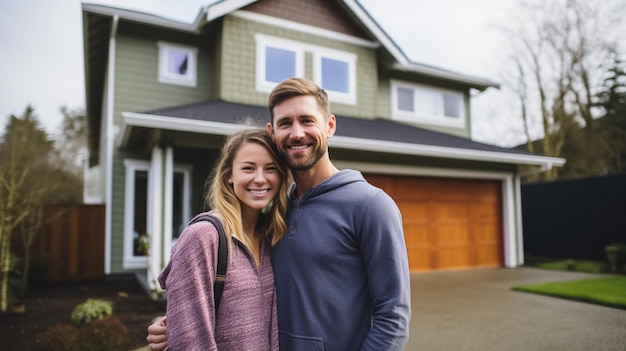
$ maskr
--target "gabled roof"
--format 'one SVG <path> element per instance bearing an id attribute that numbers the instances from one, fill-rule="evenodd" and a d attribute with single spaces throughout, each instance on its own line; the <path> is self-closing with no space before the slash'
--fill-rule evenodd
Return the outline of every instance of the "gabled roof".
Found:
<path id="1" fill-rule="evenodd" d="M 372 120 L 337 116 L 337 131 L 329 141 L 330 146 L 345 149 L 441 158 L 521 165 L 542 166 L 562 166 L 566 161 L 562 159 L 534 155 L 515 149 L 507 149 L 404 124 L 389 120 L 381 119 Z M 228 135 L 248 126 L 264 126 L 269 120 L 269 111 L 263 107 L 218 101 L 205 102 L 136 113 L 123 112 L 124 121 L 117 142 L 123 148 L 131 138 L 133 127 L 150 128 L 210 134 Z"/>
<path id="2" fill-rule="evenodd" d="M 467 75 L 436 67 L 411 61 L 401 49 L 363 7 L 357 0 L 336 0 L 351 12 L 373 39 L 380 43 L 383 47 L 396 62 L 388 68 L 398 71 L 419 74 L 442 79 L 470 86 L 479 90 L 484 90 L 490 87 L 499 88 L 499 84 L 488 79 Z M 106 6 L 93 4 L 83 4 L 83 11 L 90 13 L 112 17 L 117 16 L 120 20 L 124 20 L 193 33 L 199 33 L 205 24 L 242 9 L 246 6 L 262 0 L 222 0 L 200 9 L 193 23 L 184 23 L 145 13 Z"/>

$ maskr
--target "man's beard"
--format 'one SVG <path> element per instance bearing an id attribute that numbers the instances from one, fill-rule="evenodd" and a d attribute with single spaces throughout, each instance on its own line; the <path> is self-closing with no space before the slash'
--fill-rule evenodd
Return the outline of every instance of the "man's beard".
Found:
<path id="1" fill-rule="evenodd" d="M 283 158 L 291 170 L 306 170 L 310 169 L 317 164 L 319 160 L 323 157 L 325 153 L 324 149 L 318 147 L 316 143 L 313 152 L 309 155 L 300 155 L 301 157 L 294 158 L 289 156 L 287 152 L 283 152 L 282 155 Z"/>

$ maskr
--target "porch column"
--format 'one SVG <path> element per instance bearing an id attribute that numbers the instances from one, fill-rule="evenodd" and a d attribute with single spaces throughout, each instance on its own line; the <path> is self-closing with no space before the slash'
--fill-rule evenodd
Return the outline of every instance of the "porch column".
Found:
<path id="1" fill-rule="evenodd" d="M 163 172 L 164 152 L 161 146 L 156 142 L 152 148 L 150 176 L 148 189 L 152 195 L 152 203 L 147 205 L 152 209 L 148 217 L 150 220 L 150 246 L 147 271 L 147 280 L 150 290 L 154 292 L 160 292 L 161 290 L 157 280 L 159 274 L 163 266 L 163 249 L 163 229 L 162 225 L 163 217 Z"/>
<path id="2" fill-rule="evenodd" d="M 174 155 L 172 146 L 167 146 L 165 149 L 164 176 L 163 189 L 163 230 L 163 258 L 162 267 L 168 262 L 170 257 L 173 234 L 172 232 L 173 228 L 173 195 L 174 173 Z"/>

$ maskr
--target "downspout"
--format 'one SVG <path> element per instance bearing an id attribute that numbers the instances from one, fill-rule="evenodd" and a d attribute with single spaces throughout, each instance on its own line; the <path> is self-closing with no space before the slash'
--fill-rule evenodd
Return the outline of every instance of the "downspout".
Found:
<path id="1" fill-rule="evenodd" d="M 112 21 L 112 26 L 110 35 L 107 74 L 107 90 L 106 113 L 106 168 L 105 213 L 105 275 L 111 274 L 112 230 L 112 196 L 114 136 L 114 98 L 116 37 L 119 20 L 119 15 L 114 15 Z"/>

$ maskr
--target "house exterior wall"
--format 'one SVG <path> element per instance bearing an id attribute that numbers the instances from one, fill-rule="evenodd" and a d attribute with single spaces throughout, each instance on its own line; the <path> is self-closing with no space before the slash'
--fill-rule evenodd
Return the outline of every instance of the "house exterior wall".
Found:
<path id="1" fill-rule="evenodd" d="M 455 90 L 463 94 L 463 105 L 465 117 L 465 128 L 449 127 L 425 123 L 414 122 L 410 124 L 418 127 L 439 132 L 469 139 L 471 138 L 471 122 L 470 97 L 467 89 L 460 89 L 456 87 L 439 82 L 435 85 L 431 82 L 427 80 L 422 80 L 414 78 L 400 77 L 385 70 L 379 69 L 379 76 L 377 88 L 377 93 L 376 97 L 378 105 L 377 114 L 383 118 L 392 119 L 391 92 L 391 80 L 397 80 L 437 87 L 446 89 Z"/>
<path id="2" fill-rule="evenodd" d="M 164 33 L 160 35 L 148 36 L 138 34 L 133 26 L 121 26 L 119 34 L 116 38 L 114 84 L 114 130 L 118 129 L 122 119 L 122 112 L 144 111 L 169 106 L 182 105 L 207 100 L 215 95 L 214 82 L 214 65 L 211 50 L 216 44 L 203 42 L 193 35 L 183 36 Z M 111 273 L 120 273 L 137 270 L 123 268 L 124 257 L 125 185 L 125 159 L 150 160 L 150 150 L 130 151 L 113 148 L 111 209 L 111 240 L 110 245 Z M 197 87 L 188 87 L 158 82 L 158 65 L 159 55 L 157 43 L 160 40 L 171 43 L 192 46 L 196 43 L 198 48 Z"/>
<path id="3" fill-rule="evenodd" d="M 235 16 L 227 16 L 224 20 L 224 25 L 222 35 L 221 69 L 222 79 L 220 83 L 221 97 L 227 101 L 263 106 L 267 104 L 268 92 L 256 90 L 255 84 L 256 78 L 256 47 L 255 34 L 262 34 L 306 44 L 353 53 L 358 56 L 356 73 L 357 87 L 357 104 L 353 105 L 331 102 L 332 112 L 339 115 L 351 116 L 370 119 L 376 117 L 377 70 L 376 59 L 376 52 L 372 49 L 323 37 L 248 20 Z M 305 77 L 313 79 L 312 55 L 307 53 L 305 59 Z"/>

